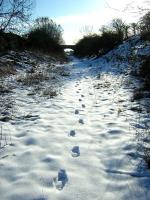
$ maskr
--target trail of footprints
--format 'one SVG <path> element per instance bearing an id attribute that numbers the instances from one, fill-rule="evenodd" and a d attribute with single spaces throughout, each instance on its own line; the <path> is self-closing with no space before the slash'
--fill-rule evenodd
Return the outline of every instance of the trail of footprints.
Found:
<path id="1" fill-rule="evenodd" d="M 62 190 L 66 183 L 67 183 L 68 179 L 66 172 L 64 169 L 60 169 L 58 173 L 57 177 L 56 177 L 53 179 L 56 189 L 61 190 Z M 80 150 L 79 146 L 73 146 L 71 150 L 71 155 L 74 159 L 75 158 L 80 156 Z M 76 131 L 74 130 L 70 130 L 69 134 L 67 135 L 70 137 L 75 137 L 76 135 Z M 79 118 L 78 122 L 83 125 L 84 124 L 84 120 L 80 118 Z M 82 102 L 82 98 L 84 98 L 84 95 L 81 94 L 81 98 L 77 99 L 80 101 L 78 102 Z M 77 115 L 79 114 L 79 110 L 77 109 L 73 112 Z M 80 94 L 81 88 L 80 88 L 75 92 L 78 94 Z M 79 84 L 77 81 L 75 86 L 76 88 L 80 85 Z M 81 107 L 84 108 L 85 108 L 85 104 L 81 104 Z"/>
<path id="2" fill-rule="evenodd" d="M 79 157 L 80 155 L 80 150 L 79 146 L 73 146 L 71 152 L 72 157 Z M 76 134 L 75 130 L 71 130 L 69 136 L 70 136 L 74 137 Z M 84 124 L 84 120 L 80 118 L 79 118 L 78 122 L 81 124 Z M 80 101 L 78 102 L 82 102 L 82 98 L 85 96 L 81 94 L 81 98 L 77 99 Z M 77 108 L 75 111 L 75 114 L 79 114 L 79 110 Z M 80 88 L 75 92 L 79 94 L 81 90 L 81 88 Z M 76 88 L 80 85 L 79 84 L 77 81 L 75 86 Z M 84 104 L 80 105 L 83 107 L 81 108 L 85 108 L 85 105 Z"/>

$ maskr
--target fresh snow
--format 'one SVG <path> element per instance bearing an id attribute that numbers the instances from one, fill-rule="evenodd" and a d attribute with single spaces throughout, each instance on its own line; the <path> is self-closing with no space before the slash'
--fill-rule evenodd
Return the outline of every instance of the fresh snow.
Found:
<path id="1" fill-rule="evenodd" d="M 70 76 L 66 78 L 61 90 L 61 94 L 51 99 L 37 96 L 28 96 L 29 91 L 27 87 L 16 88 L 14 95 L 15 103 L 19 106 L 15 113 L 16 116 L 29 116 L 27 117 L 15 117 L 11 120 L 7 122 L 1 122 L 3 134 L 10 135 L 5 148 L 1 149 L 0 156 L 0 200 L 92 200 L 150 200 L 150 172 L 138 151 L 135 130 L 136 126 L 139 113 L 131 109 L 131 107 L 138 107 L 138 103 L 130 101 L 134 87 L 137 82 L 127 74 L 131 68 L 128 58 L 131 52 L 132 46 L 129 42 L 123 44 L 103 57 L 96 59 L 84 59 L 80 60 L 75 58 L 69 63 L 64 65 L 65 69 L 70 71 Z M 136 39 L 136 45 L 135 52 L 148 52 L 148 44 L 143 50 L 143 44 Z M 150 121 L 143 113 L 144 120 Z M 121 61 L 116 58 L 119 54 Z"/>

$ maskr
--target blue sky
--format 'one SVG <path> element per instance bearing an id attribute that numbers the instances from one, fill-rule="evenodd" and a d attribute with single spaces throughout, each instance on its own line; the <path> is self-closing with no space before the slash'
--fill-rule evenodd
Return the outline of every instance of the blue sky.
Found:
<path id="1" fill-rule="evenodd" d="M 63 38 L 67 44 L 72 44 L 82 37 L 82 31 L 81 31 L 84 26 L 88 26 L 93 27 L 93 32 L 98 32 L 98 29 L 103 25 L 109 23 L 112 19 L 117 17 L 121 18 L 125 21 L 128 22 L 132 22 L 137 20 L 138 18 L 137 14 L 134 14 L 128 11 L 123 11 L 123 8 L 130 2 L 134 2 L 134 7 L 136 3 L 136 5 L 140 5 L 140 3 L 144 0 L 138 0 L 134 1 L 130 0 L 36 0 L 36 6 L 34 12 L 34 18 L 44 16 L 46 16 L 54 20 L 56 23 L 61 25 L 64 30 Z"/>
<path id="2" fill-rule="evenodd" d="M 53 18 L 55 17 L 66 16 L 72 15 L 85 13 L 86 12 L 90 12 L 90 11 L 95 9 L 99 7 L 104 4 L 105 1 L 103 0 L 36 0 L 36 13 L 34 13 L 38 16 L 44 15 L 49 16 Z"/>

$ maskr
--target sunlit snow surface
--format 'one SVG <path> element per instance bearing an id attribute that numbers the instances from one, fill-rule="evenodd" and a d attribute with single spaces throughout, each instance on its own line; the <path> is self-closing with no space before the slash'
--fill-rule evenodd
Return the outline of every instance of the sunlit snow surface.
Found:
<path id="1" fill-rule="evenodd" d="M 72 62 L 65 66 L 71 71 L 71 75 L 66 82 L 61 90 L 61 94 L 52 99 L 38 98 L 31 96 L 27 96 L 28 90 L 24 88 L 23 90 L 16 89 L 15 95 L 18 115 L 31 113 L 33 117 L 28 119 L 16 118 L 7 123 L 4 123 L 4 131 L 10 131 L 12 138 L 12 144 L 1 151 L 0 156 L 0 200 L 93 200 L 150 200 L 150 172 L 138 154 L 136 148 L 135 131 L 130 124 L 134 124 L 138 117 L 138 113 L 130 110 L 132 104 L 136 107 L 136 103 L 130 103 L 132 92 L 133 84 L 129 83 L 128 75 L 120 74 L 118 68 L 111 69 L 113 62 L 107 62 L 103 59 L 91 60 L 78 60 L 73 58 Z M 102 73 L 101 79 L 94 75 Z M 128 64 L 124 62 L 121 69 L 126 65 Z"/>

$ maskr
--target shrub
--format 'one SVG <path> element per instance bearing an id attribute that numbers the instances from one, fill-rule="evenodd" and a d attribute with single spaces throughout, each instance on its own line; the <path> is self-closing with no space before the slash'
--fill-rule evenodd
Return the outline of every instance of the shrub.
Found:
<path id="1" fill-rule="evenodd" d="M 146 13 L 140 20 L 139 25 L 140 23 L 140 27 L 141 35 L 142 39 L 146 40 L 150 40 L 150 11 Z"/>
<path id="2" fill-rule="evenodd" d="M 109 31 L 107 32 L 103 32 L 101 38 L 101 48 L 103 48 L 103 51 L 106 52 L 112 49 L 116 46 L 122 43 L 123 40 L 122 35 L 116 32 Z"/>
<path id="3" fill-rule="evenodd" d="M 76 43 L 74 51 L 74 54 L 79 57 L 91 56 L 92 55 L 97 55 L 100 49 L 101 37 L 99 35 L 93 34 L 95 35 L 85 36 Z"/>
<path id="4" fill-rule="evenodd" d="M 128 38 L 128 31 L 129 27 L 126 23 L 121 20 L 123 19 L 117 18 L 115 19 L 113 19 L 110 24 L 109 27 L 110 25 L 111 30 L 112 30 L 118 34 L 119 38 L 126 39 Z"/>
<path id="5" fill-rule="evenodd" d="M 146 58 L 146 59 L 141 66 L 139 71 L 139 75 L 143 77 L 144 79 L 144 81 L 143 90 L 147 90 L 150 91 L 150 56 Z"/>
<path id="6" fill-rule="evenodd" d="M 47 17 L 43 17 L 41 18 L 37 18 L 34 25 L 31 29 L 27 35 L 28 42 L 28 46 L 33 49 L 37 49 L 43 51 L 43 52 L 56 51 L 62 51 L 62 49 L 60 45 L 63 43 L 62 36 L 62 31 L 63 31 L 60 25 L 58 25 Z"/>
<path id="7" fill-rule="evenodd" d="M 141 39 L 150 41 L 150 31 L 142 31 L 141 34 Z"/>
<path id="8" fill-rule="evenodd" d="M 12 33 L 5 33 L 1 31 L 0 34 L 0 51 L 13 50 L 20 49 L 24 48 L 24 47 L 26 43 L 25 39 L 24 39 L 20 36 L 16 34 Z"/>
<path id="9" fill-rule="evenodd" d="M 150 80 L 150 56 L 148 56 L 141 66 L 140 69 L 139 73 L 142 77 L 147 78 Z"/>
<path id="10" fill-rule="evenodd" d="M 77 42 L 75 46 L 74 53 L 76 56 L 81 57 L 97 55 L 101 55 L 106 53 L 112 49 L 117 45 L 118 45 L 122 42 L 122 38 L 121 35 L 115 32 L 109 31 L 105 31 L 107 32 L 103 32 L 101 36 L 96 34 L 88 36 L 85 36 Z"/>
<path id="11" fill-rule="evenodd" d="M 107 25 L 102 26 L 99 31 L 103 34 L 104 33 L 116 33 L 117 35 L 122 41 L 128 39 L 129 37 L 129 33 L 130 25 L 129 25 L 122 21 L 123 20 L 119 18 L 115 18 L 117 19 L 114 19 Z"/>
<path id="12" fill-rule="evenodd" d="M 141 66 L 139 70 L 139 74 L 138 75 L 143 78 L 143 84 L 138 89 L 134 90 L 132 101 L 141 99 L 142 98 L 146 97 L 150 97 L 150 56 L 146 58 L 146 59 Z"/>

